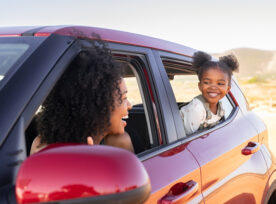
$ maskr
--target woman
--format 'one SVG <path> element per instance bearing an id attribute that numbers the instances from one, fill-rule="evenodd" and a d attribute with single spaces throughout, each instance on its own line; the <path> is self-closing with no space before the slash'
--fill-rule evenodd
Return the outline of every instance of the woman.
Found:
<path id="1" fill-rule="evenodd" d="M 79 143 L 98 144 L 103 143 L 109 145 L 121 147 L 133 151 L 133 147 L 129 135 L 123 131 L 127 123 L 122 119 L 128 117 L 128 110 L 132 108 L 127 98 L 127 88 L 124 81 L 121 67 L 115 63 L 110 52 L 100 40 L 90 41 L 90 46 L 83 49 L 70 65 L 55 86 L 43 104 L 37 120 L 39 136 L 37 136 L 33 142 L 31 150 L 31 154 L 40 150 L 50 144 L 55 143 Z"/>

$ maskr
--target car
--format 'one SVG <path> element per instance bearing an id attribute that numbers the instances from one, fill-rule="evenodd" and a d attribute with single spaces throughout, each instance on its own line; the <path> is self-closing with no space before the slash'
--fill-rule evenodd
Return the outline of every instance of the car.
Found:
<path id="1" fill-rule="evenodd" d="M 265 124 L 249 107 L 235 77 L 231 80 L 231 90 L 221 101 L 225 111 L 225 119 L 214 127 L 198 131 L 190 135 L 186 134 L 178 107 L 185 105 L 198 94 L 196 71 L 191 65 L 193 55 L 197 50 L 186 46 L 146 36 L 125 32 L 101 28 L 80 26 L 36 26 L 32 27 L 20 27 L 0 28 L 0 159 L 0 203 L 145 203 L 149 204 L 188 203 L 276 203 L 276 161 L 268 145 L 268 132 Z M 90 146 L 82 144 L 52 144 L 30 157 L 29 152 L 33 139 L 38 135 L 34 118 L 41 105 L 70 63 L 88 41 L 95 38 L 95 33 L 99 35 L 109 48 L 115 60 L 125 65 L 125 79 L 129 92 L 128 97 L 134 107 L 129 111 L 126 129 L 130 136 L 135 150 L 135 154 L 122 149 L 101 145 Z"/>

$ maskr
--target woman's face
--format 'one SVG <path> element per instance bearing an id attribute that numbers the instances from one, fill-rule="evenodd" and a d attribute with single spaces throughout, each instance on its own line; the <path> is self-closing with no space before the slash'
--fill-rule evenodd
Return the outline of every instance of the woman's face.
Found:
<path id="1" fill-rule="evenodd" d="M 218 68 L 214 67 L 207 70 L 202 74 L 202 77 L 199 83 L 199 88 L 202 93 L 203 96 L 208 103 L 212 105 L 216 105 L 219 101 L 221 99 L 227 94 L 230 89 L 231 88 L 229 84 L 230 84 L 228 75 Z"/>
<path id="2" fill-rule="evenodd" d="M 122 134 L 124 133 L 124 129 L 127 124 L 123 119 L 124 117 L 124 119 L 128 117 L 128 109 L 129 111 L 132 107 L 130 103 L 127 98 L 127 88 L 124 79 L 122 78 L 119 86 L 121 94 L 122 94 L 121 101 L 119 95 L 115 95 L 115 106 L 113 112 L 111 113 L 110 122 L 111 124 L 109 128 L 108 134 Z"/>

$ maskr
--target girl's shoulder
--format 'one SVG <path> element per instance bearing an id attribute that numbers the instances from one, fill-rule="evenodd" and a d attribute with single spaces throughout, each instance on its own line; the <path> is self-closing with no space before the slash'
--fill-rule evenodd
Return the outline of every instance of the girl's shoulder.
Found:
<path id="1" fill-rule="evenodd" d="M 205 120 L 206 116 L 206 111 L 203 102 L 197 98 L 195 98 L 185 106 L 183 106 L 180 110 L 180 114 L 183 120 L 190 121 L 191 125 L 192 124 L 198 123 L 198 126 Z"/>
<path id="2" fill-rule="evenodd" d="M 189 108 L 193 108 L 206 109 L 204 107 L 204 103 L 198 96 L 194 98 L 193 98 L 191 102 L 187 105 Z"/>
<path id="3" fill-rule="evenodd" d="M 204 113 L 206 112 L 204 106 L 203 102 L 199 99 L 196 97 L 194 98 L 186 105 L 182 107 L 181 106 L 181 110 L 180 108 L 181 112 L 191 112 Z"/>
<path id="4" fill-rule="evenodd" d="M 197 97 L 195 97 L 195 99 L 194 97 L 190 103 L 198 105 L 202 105 L 202 107 L 204 102 Z"/>

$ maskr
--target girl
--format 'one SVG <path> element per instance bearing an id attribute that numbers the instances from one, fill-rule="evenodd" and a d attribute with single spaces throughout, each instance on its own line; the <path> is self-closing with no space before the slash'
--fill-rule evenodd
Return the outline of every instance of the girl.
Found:
<path id="1" fill-rule="evenodd" d="M 224 56 L 219 58 L 219 61 L 213 61 L 211 56 L 203 52 L 199 51 L 193 54 L 193 66 L 197 71 L 199 81 L 198 86 L 202 94 L 194 98 L 189 104 L 185 106 L 180 109 L 180 113 L 184 124 L 185 131 L 188 135 L 193 133 L 200 129 L 214 127 L 224 116 L 224 111 L 220 101 L 229 91 L 231 87 L 232 72 L 238 70 L 239 65 L 237 60 L 234 55 L 230 55 Z"/>

